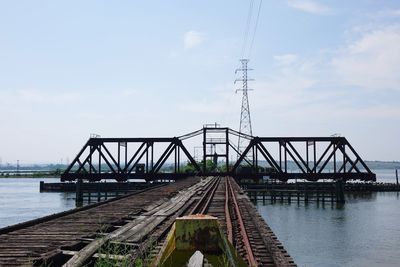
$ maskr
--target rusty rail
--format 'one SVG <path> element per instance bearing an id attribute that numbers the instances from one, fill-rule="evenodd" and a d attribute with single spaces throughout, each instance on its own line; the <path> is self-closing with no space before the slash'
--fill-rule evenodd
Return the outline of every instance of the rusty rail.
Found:
<path id="1" fill-rule="evenodd" d="M 199 213 L 204 214 L 207 209 L 210 203 L 210 202 L 214 195 L 217 187 L 220 180 L 220 178 L 215 179 L 214 177 L 214 180 L 212 184 L 208 187 L 206 191 L 197 203 L 190 212 L 189 214 L 194 214 Z"/>
<path id="2" fill-rule="evenodd" d="M 225 212 L 225 218 L 227 226 L 227 236 L 230 243 L 233 244 L 233 229 L 232 224 L 231 217 L 229 209 L 229 197 L 228 182 L 228 178 L 226 178 L 225 195 L 225 208 L 224 206 Z"/>
<path id="3" fill-rule="evenodd" d="M 231 192 L 232 198 L 231 198 L 234 204 L 234 206 L 239 223 L 240 231 L 242 237 L 246 252 L 247 255 L 246 255 L 248 262 L 250 266 L 258 266 L 258 264 L 254 256 L 246 230 L 241 214 L 234 191 L 228 177 L 227 182 L 227 183 L 229 187 L 229 191 Z"/>

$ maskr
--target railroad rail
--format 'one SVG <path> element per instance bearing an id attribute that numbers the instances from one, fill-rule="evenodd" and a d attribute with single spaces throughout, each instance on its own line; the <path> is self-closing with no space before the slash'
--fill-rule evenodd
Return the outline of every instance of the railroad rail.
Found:
<path id="1" fill-rule="evenodd" d="M 288 254 L 272 231 L 260 216 L 250 201 L 231 177 L 195 177 L 143 190 L 129 195 L 31 221 L 13 226 L 0 229 L 0 266 L 27 266 L 31 265 L 46 266 L 91 266 L 98 262 L 105 261 L 120 264 L 124 262 L 149 264 L 161 248 L 168 232 L 177 217 L 198 213 L 207 214 L 217 217 L 223 231 L 241 256 L 251 266 L 296 266 L 293 260 Z"/>
<path id="2" fill-rule="evenodd" d="M 214 187 L 209 195 L 206 194 L 202 197 L 208 197 L 201 209 L 202 213 L 211 215 L 218 218 L 220 224 L 228 239 L 233 245 L 239 253 L 247 262 L 251 266 L 297 266 L 289 255 L 270 228 L 260 216 L 254 206 L 243 192 L 235 181 L 230 177 L 224 177 L 218 179 L 218 184 Z"/>

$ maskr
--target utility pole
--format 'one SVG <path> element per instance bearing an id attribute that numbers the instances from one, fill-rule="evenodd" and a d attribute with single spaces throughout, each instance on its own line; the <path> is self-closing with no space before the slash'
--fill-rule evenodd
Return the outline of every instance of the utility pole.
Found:
<path id="1" fill-rule="evenodd" d="M 242 82 L 242 88 L 236 90 L 235 92 L 241 91 L 243 92 L 242 96 L 242 100 L 239 131 L 238 132 L 252 136 L 252 129 L 250 111 L 248 96 L 248 91 L 253 90 L 248 88 L 248 81 L 252 81 L 255 79 L 248 79 L 248 71 L 253 70 L 248 68 L 249 59 L 239 59 L 243 67 L 236 69 L 235 74 L 241 71 L 242 77 L 234 81 L 236 82 Z M 238 141 L 238 148 L 239 152 L 242 152 L 248 144 L 248 140 L 243 138 L 239 136 Z"/>

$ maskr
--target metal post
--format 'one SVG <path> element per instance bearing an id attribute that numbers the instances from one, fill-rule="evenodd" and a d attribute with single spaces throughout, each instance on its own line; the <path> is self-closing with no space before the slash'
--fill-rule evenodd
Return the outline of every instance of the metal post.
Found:
<path id="1" fill-rule="evenodd" d="M 345 150 L 345 145 L 343 145 L 343 173 L 346 173 L 346 165 Z"/>
<path id="2" fill-rule="evenodd" d="M 151 146 L 151 168 L 153 171 L 154 163 L 154 144 L 152 141 Z"/>
<path id="3" fill-rule="evenodd" d="M 203 128 L 203 172 L 205 175 L 206 171 L 206 128 Z"/>
<path id="4" fill-rule="evenodd" d="M 147 141 L 146 146 L 146 173 L 148 173 L 149 161 L 149 144 Z"/>
<path id="5" fill-rule="evenodd" d="M 177 164 L 178 174 L 180 171 L 180 147 L 179 146 L 175 146 L 177 147 Z"/>
<path id="6" fill-rule="evenodd" d="M 229 169 L 229 132 L 227 128 L 226 130 L 226 138 L 225 136 L 226 140 L 225 138 L 226 144 L 226 172 L 227 172 L 231 171 Z"/>
<path id="7" fill-rule="evenodd" d="M 287 173 L 287 151 L 286 142 L 285 140 L 284 147 L 284 155 L 285 169 L 285 173 Z"/>
<path id="8" fill-rule="evenodd" d="M 119 174 L 121 169 L 122 169 L 120 165 L 120 142 L 118 142 L 118 153 L 117 151 L 118 155 L 118 163 L 117 161 L 118 165 L 117 171 Z"/>
<path id="9" fill-rule="evenodd" d="M 177 156 L 177 146 L 175 146 L 174 153 L 175 160 L 174 161 L 174 172 L 177 173 L 177 159 L 178 161 Z"/>
<path id="10" fill-rule="evenodd" d="M 281 156 L 282 152 L 282 146 L 280 141 L 279 144 L 279 166 L 281 171 L 282 169 L 282 154 Z"/>
<path id="11" fill-rule="evenodd" d="M 128 142 L 125 142 L 125 168 L 127 168 L 127 163 L 128 163 L 127 159 L 127 155 L 128 151 L 127 153 L 128 146 Z"/>
<path id="12" fill-rule="evenodd" d="M 258 145 L 256 145 L 255 148 L 255 163 L 256 173 L 259 173 L 258 162 Z"/>
<path id="13" fill-rule="evenodd" d="M 98 156 L 99 164 L 99 173 L 101 176 L 101 145 L 98 146 L 99 154 L 99 158 Z"/>
<path id="14" fill-rule="evenodd" d="M 396 168 L 396 183 L 398 187 L 399 185 L 398 175 L 398 171 Z"/>
<path id="15" fill-rule="evenodd" d="M 333 145 L 333 149 L 334 153 L 333 158 L 334 158 L 333 161 L 334 167 L 333 165 L 334 169 L 334 173 L 336 173 L 336 148 L 337 144 L 335 142 Z"/>
<path id="16" fill-rule="evenodd" d="M 317 142 L 313 141 L 313 147 L 314 161 L 314 172 L 317 173 L 316 166 L 316 143 Z"/>
<path id="17" fill-rule="evenodd" d="M 308 145 L 309 147 L 308 141 L 306 141 L 306 158 L 307 170 L 309 166 L 309 150 Z M 308 173 L 308 170 L 307 171 Z"/>

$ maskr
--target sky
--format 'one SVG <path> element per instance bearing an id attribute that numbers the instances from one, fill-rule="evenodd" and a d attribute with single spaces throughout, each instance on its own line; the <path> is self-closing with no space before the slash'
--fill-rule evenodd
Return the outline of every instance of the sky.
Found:
<path id="1" fill-rule="evenodd" d="M 234 129 L 239 129 L 241 95 L 234 92 L 241 85 L 233 83 L 240 58 L 249 57 L 250 77 L 256 79 L 249 84 L 253 90 L 249 94 L 253 134 L 259 136 L 328 136 L 338 133 L 347 138 L 364 160 L 400 160 L 400 2 L 385 0 L 324 1 L 310 0 L 263 0 L 252 50 L 244 40 L 246 21 L 251 0 L 155 1 L 0 1 L 0 156 L 2 163 L 42 163 L 72 160 L 92 133 L 107 137 L 149 137 L 178 136 L 201 128 L 204 124 L 216 122 Z M 254 30 L 259 0 L 254 0 L 249 37 Z"/>

